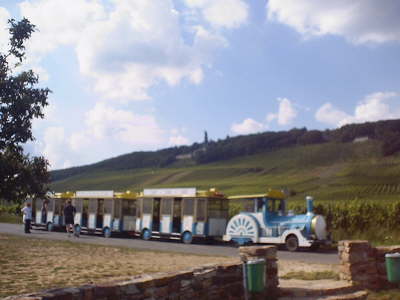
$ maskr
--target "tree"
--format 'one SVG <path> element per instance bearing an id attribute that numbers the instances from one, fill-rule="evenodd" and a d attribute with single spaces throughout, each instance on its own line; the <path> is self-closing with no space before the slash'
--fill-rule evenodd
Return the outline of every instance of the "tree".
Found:
<path id="1" fill-rule="evenodd" d="M 204 131 L 204 145 L 207 146 L 208 146 L 208 136 L 207 131 Z"/>
<path id="2" fill-rule="evenodd" d="M 5 53 L 0 53 L 0 198 L 19 202 L 29 195 L 35 197 L 43 197 L 47 191 L 47 183 L 49 182 L 48 163 L 44 157 L 32 157 L 28 154 L 24 154 L 23 145 L 29 141 L 34 141 L 32 130 L 32 119 L 44 117 L 43 110 L 48 104 L 47 99 L 50 92 L 49 88 L 36 88 L 40 78 L 31 70 L 17 73 L 17 67 L 21 66 L 25 56 L 25 41 L 29 39 L 36 28 L 25 18 L 18 22 L 13 19 L 8 20 L 10 37 L 9 47 Z"/>

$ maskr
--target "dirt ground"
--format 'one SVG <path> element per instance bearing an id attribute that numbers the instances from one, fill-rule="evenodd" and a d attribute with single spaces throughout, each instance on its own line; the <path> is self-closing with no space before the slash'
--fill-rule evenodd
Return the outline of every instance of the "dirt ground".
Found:
<path id="1" fill-rule="evenodd" d="M 239 258 L 192 255 L 166 252 L 144 251 L 120 247 L 111 247 L 67 242 L 51 241 L 0 234 L 0 297 L 17 294 L 32 292 L 49 288 L 73 286 L 110 280 L 122 280 L 136 274 L 172 271 L 185 269 L 206 264 L 238 262 Z"/>
<path id="2" fill-rule="evenodd" d="M 49 288 L 73 286 L 91 283 L 103 282 L 109 280 L 120 280 L 127 279 L 131 276 L 146 273 L 175 271 L 208 264 L 239 262 L 239 258 L 208 256 L 139 250 L 122 247 L 103 246 L 69 242 L 45 240 L 33 238 L 20 237 L 12 235 L 0 234 L 0 297 L 17 294 L 32 292 Z M 282 276 L 290 272 L 303 271 L 307 272 L 326 271 L 337 271 L 338 265 L 326 265 L 292 261 L 278 261 L 279 269 L 279 275 Z"/>
<path id="3" fill-rule="evenodd" d="M 316 264 L 308 263 L 297 261 L 290 261 L 286 260 L 288 261 L 278 261 L 278 264 L 279 276 L 282 276 L 288 274 L 286 273 L 303 271 L 306 272 L 317 272 L 326 271 L 339 272 L 339 265 L 321 264 Z"/>

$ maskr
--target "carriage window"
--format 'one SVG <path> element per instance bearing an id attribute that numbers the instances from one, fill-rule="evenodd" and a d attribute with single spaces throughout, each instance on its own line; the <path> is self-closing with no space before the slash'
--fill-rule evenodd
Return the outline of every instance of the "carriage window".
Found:
<path id="1" fill-rule="evenodd" d="M 208 207 L 209 217 L 212 218 L 221 218 L 222 216 L 222 200 L 220 199 L 209 199 L 208 202 Z"/>
<path id="2" fill-rule="evenodd" d="M 174 198 L 173 212 L 174 218 L 179 218 L 181 217 L 182 209 L 181 204 L 182 198 Z"/>
<path id="3" fill-rule="evenodd" d="M 112 214 L 112 212 L 113 200 L 111 199 L 106 199 L 108 200 L 104 200 L 104 213 L 107 214 Z"/>
<path id="4" fill-rule="evenodd" d="M 33 202 L 33 208 L 32 210 L 33 212 L 37 210 L 38 211 L 42 209 L 43 203 L 44 201 L 41 199 L 35 199 L 37 200 Z"/>
<path id="5" fill-rule="evenodd" d="M 81 199 L 74 199 L 73 202 L 74 207 L 75 205 L 76 211 L 77 213 L 82 212 L 82 204 L 83 200 Z"/>
<path id="6" fill-rule="evenodd" d="M 97 214 L 102 215 L 104 212 L 104 199 L 98 199 L 98 205 Z"/>
<path id="7" fill-rule="evenodd" d="M 276 200 L 274 199 L 269 199 L 267 200 L 268 206 L 268 210 L 271 214 L 272 213 L 276 212 Z"/>
<path id="8" fill-rule="evenodd" d="M 196 218 L 198 222 L 204 222 L 206 219 L 206 199 L 197 199 L 197 203 Z"/>
<path id="9" fill-rule="evenodd" d="M 124 199 L 123 201 L 122 199 L 122 213 L 125 217 L 125 215 L 130 216 L 136 216 L 136 201 L 132 200 L 128 200 Z"/>
<path id="10" fill-rule="evenodd" d="M 170 198 L 164 198 L 162 199 L 161 210 L 161 214 L 164 215 L 171 215 L 172 213 L 172 199 Z"/>
<path id="11" fill-rule="evenodd" d="M 61 211 L 62 213 L 61 206 L 61 199 L 57 199 L 55 200 L 55 204 L 54 213 L 56 214 L 60 214 Z"/>
<path id="12" fill-rule="evenodd" d="M 279 203 L 278 211 L 281 215 L 285 215 L 286 208 L 285 205 L 285 203 L 286 205 L 285 200 L 280 200 Z"/>
<path id="13" fill-rule="evenodd" d="M 153 200 L 152 198 L 150 199 L 143 199 L 143 214 L 152 214 L 152 204 Z"/>
<path id="14" fill-rule="evenodd" d="M 92 213 L 96 213 L 97 209 L 97 200 L 95 199 L 90 199 L 89 202 L 89 212 Z"/>
<path id="15" fill-rule="evenodd" d="M 117 199 L 115 199 L 114 202 L 114 217 L 116 218 L 120 218 L 120 208 L 121 200 Z"/>
<path id="16" fill-rule="evenodd" d="M 138 199 L 136 202 L 137 208 L 136 210 L 137 218 L 141 218 L 142 216 L 142 209 L 143 199 Z"/>
<path id="17" fill-rule="evenodd" d="M 54 199 L 50 199 L 49 201 L 48 208 L 49 211 L 54 211 L 55 201 Z"/>
<path id="18" fill-rule="evenodd" d="M 194 199 L 192 198 L 186 198 L 188 199 L 184 199 L 183 204 L 183 215 L 190 216 L 190 215 L 194 215 Z"/>
<path id="19" fill-rule="evenodd" d="M 229 201 L 225 199 L 222 199 L 221 202 L 221 217 L 224 218 L 228 218 L 229 216 Z"/>
<path id="20" fill-rule="evenodd" d="M 241 208 L 240 211 L 247 212 L 255 212 L 255 200 L 251 199 L 241 199 L 238 201 L 233 202 L 238 205 Z"/>
<path id="21" fill-rule="evenodd" d="M 258 212 L 262 212 L 264 202 L 262 198 L 258 198 L 256 199 L 257 209 L 256 207 L 257 211 Z"/>
<path id="22" fill-rule="evenodd" d="M 89 200 L 87 199 L 83 199 L 83 214 L 87 214 L 89 209 Z"/>

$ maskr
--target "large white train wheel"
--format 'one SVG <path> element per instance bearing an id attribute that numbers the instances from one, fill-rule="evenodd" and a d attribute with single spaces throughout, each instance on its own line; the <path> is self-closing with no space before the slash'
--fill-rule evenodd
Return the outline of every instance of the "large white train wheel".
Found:
<path id="1" fill-rule="evenodd" d="M 258 242 L 259 232 L 258 224 L 256 220 L 252 216 L 243 214 L 238 214 L 231 219 L 228 223 L 226 231 L 226 235 L 230 236 L 232 240 L 241 245 L 250 242 L 254 243 Z"/>

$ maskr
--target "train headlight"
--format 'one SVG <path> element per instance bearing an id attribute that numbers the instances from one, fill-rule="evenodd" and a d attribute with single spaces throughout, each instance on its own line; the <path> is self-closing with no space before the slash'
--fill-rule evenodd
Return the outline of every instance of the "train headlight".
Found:
<path id="1" fill-rule="evenodd" d="M 315 234 L 318 240 L 323 240 L 327 239 L 327 235 L 326 222 L 323 216 L 317 215 L 313 217 L 311 224 L 312 233 Z"/>

